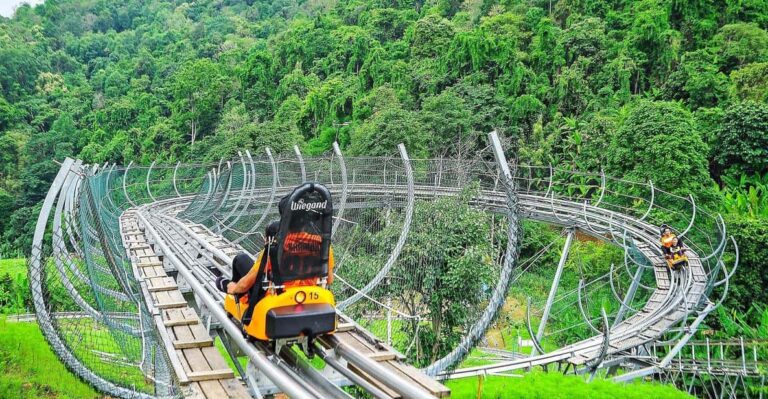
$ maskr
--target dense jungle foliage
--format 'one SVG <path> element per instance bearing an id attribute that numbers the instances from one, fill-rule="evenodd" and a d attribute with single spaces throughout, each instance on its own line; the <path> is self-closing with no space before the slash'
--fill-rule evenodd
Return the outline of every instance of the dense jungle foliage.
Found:
<path id="1" fill-rule="evenodd" d="M 494 128 L 506 139 L 510 154 L 521 162 L 591 170 L 603 169 L 611 176 L 653 181 L 663 190 L 696 197 L 700 205 L 723 213 L 742 250 L 742 266 L 728 299 L 729 308 L 751 317 L 750 304 L 768 304 L 768 121 L 768 3 L 764 0 L 528 0 L 376 0 L 265 0 L 163 1 L 49 0 L 37 7 L 21 6 L 12 18 L 0 20 L 0 251 L 28 251 L 38 207 L 64 156 L 76 156 L 88 162 L 140 163 L 219 159 L 247 148 L 258 154 L 267 145 L 278 153 L 297 143 L 309 154 L 325 153 L 337 139 L 348 155 L 393 155 L 396 143 L 405 142 L 412 157 L 461 156 L 486 146 L 485 134 Z"/>

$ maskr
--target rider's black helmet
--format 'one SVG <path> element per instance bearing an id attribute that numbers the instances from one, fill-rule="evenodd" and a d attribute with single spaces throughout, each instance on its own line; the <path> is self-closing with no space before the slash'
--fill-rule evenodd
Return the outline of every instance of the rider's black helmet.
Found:
<path id="1" fill-rule="evenodd" d="M 278 204 L 278 214 L 282 216 L 288 203 L 288 202 L 291 195 L 289 192 L 289 194 L 281 198 L 281 199 Z"/>
<path id="2" fill-rule="evenodd" d="M 273 237 L 277 236 L 280 224 L 280 222 L 278 221 L 273 221 L 269 224 L 268 224 L 265 230 L 265 236 L 266 238 Z"/>
<path id="3" fill-rule="evenodd" d="M 670 226 L 666 224 L 662 224 L 660 227 L 660 235 L 663 235 L 665 230 L 670 229 L 671 232 L 671 230 Z"/>

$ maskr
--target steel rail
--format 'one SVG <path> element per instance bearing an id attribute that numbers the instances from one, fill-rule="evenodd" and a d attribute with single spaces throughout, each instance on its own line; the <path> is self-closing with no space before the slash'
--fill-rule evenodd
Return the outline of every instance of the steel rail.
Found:
<path id="1" fill-rule="evenodd" d="M 333 349 L 341 356 L 361 370 L 370 375 L 375 376 L 377 380 L 386 385 L 391 389 L 407 398 L 431 398 L 432 396 L 422 389 L 407 383 L 401 378 L 396 375 L 376 362 L 358 353 L 347 344 L 336 339 L 332 336 L 323 340 L 330 343 Z M 169 223 L 173 223 L 204 248 L 218 258 L 228 264 L 231 263 L 232 258 L 227 255 L 221 249 L 217 248 L 205 240 L 187 226 L 169 216 L 163 216 L 162 219 Z M 195 279 L 193 290 L 199 295 L 204 288 Z M 190 271 L 190 276 L 185 275 L 185 280 L 189 282 L 189 278 L 195 278 Z M 239 342 L 234 342 L 242 349 Z M 228 334 L 233 333 L 227 329 Z M 222 320 L 218 316 L 217 320 Z M 242 338 L 242 333 L 238 333 Z"/>
<path id="2" fill-rule="evenodd" d="M 654 230 L 656 229 L 651 229 Z"/>
<path id="3" fill-rule="evenodd" d="M 703 246 L 714 249 L 710 254 L 697 246 L 701 243 L 692 241 L 692 253 L 690 265 L 682 279 L 677 279 L 673 275 L 666 289 L 657 288 L 644 309 L 650 309 L 651 313 L 638 319 L 636 315 L 612 329 L 610 341 L 623 345 L 629 344 L 633 337 L 638 337 L 638 332 L 651 327 L 673 326 L 676 321 L 685 321 L 690 313 L 702 304 L 712 287 L 718 284 L 727 284 L 735 269 L 729 270 L 722 266 L 725 277 L 717 282 L 716 275 L 721 267 L 722 257 L 727 240 L 722 219 L 716 219 L 715 224 L 721 237 L 720 242 L 716 244 L 711 240 Z M 656 190 L 651 182 L 651 201 L 647 212 L 640 219 L 608 209 L 617 206 L 613 204 L 605 204 L 602 208 L 598 208 L 606 192 L 605 175 L 601 173 L 600 199 L 588 208 L 578 201 L 574 205 L 570 198 L 555 198 L 555 192 L 560 189 L 554 186 L 554 169 L 550 166 L 549 185 L 543 202 L 540 193 L 529 190 L 526 194 L 520 194 L 520 205 L 523 216 L 555 224 L 584 226 L 585 221 L 593 236 L 604 230 L 612 237 L 598 237 L 618 245 L 615 235 L 616 227 L 623 228 L 631 236 L 655 248 L 657 241 L 655 227 L 643 221 L 654 208 Z M 239 201 L 246 197 L 250 199 L 266 197 L 262 193 L 273 196 L 277 193 L 273 181 L 273 190 L 252 190 L 248 194 L 244 184 L 240 194 L 228 187 L 222 196 L 217 189 L 218 184 L 209 186 L 206 204 L 214 199 L 221 199 L 220 205 L 231 195 Z M 504 194 L 496 191 L 481 190 L 480 196 L 473 200 L 473 205 L 495 212 L 503 212 L 506 206 Z M 461 187 L 436 187 L 443 182 L 437 184 L 426 186 L 416 185 L 412 194 L 414 198 L 430 198 L 455 195 Z M 406 190 L 401 181 L 385 186 L 371 184 L 358 184 L 353 180 L 350 186 L 353 190 L 361 189 L 375 196 L 378 189 L 390 195 L 402 195 Z M 594 359 L 596 336 L 579 348 L 570 347 L 571 355 L 592 353 L 589 358 Z M 697 208 L 693 198 L 687 199 L 680 197 L 682 201 L 692 203 L 693 214 L 689 223 L 684 232 L 704 232 L 694 224 Z M 130 163 L 123 176 L 123 192 L 128 202 L 135 205 L 133 199 L 129 197 L 126 187 L 127 174 L 130 170 Z M 716 267 L 704 269 L 703 262 L 717 255 Z M 562 357 L 561 353 L 542 359 L 528 359 L 530 364 Z M 376 204 L 353 203 L 351 208 L 372 206 Z M 648 335 L 639 334 L 641 341 L 655 336 L 655 332 Z M 106 181 L 108 201 L 112 199 L 109 193 L 109 181 Z M 332 184 L 330 188 L 338 192 L 339 184 Z M 658 301 L 661 295 L 661 302 L 651 304 L 650 300 L 654 298 Z M 206 207 L 200 206 L 197 213 L 205 211 Z M 173 219 L 176 213 L 169 213 L 167 217 Z M 700 258 L 695 253 L 708 253 Z M 150 188 L 148 194 L 154 198 Z M 574 175 L 587 175 L 569 172 Z M 177 163 L 174 173 L 179 168 Z M 114 166 L 106 173 L 111 173 Z M 528 168 L 529 175 L 533 168 Z M 587 349 L 593 352 L 582 352 Z M 281 187 L 280 191 L 288 190 Z M 113 207 L 116 211 L 121 208 Z"/>
<path id="4" fill-rule="evenodd" d="M 257 368 L 261 371 L 277 386 L 292 398 L 307 399 L 314 398 L 311 394 L 301 387 L 268 359 L 263 353 L 256 350 L 243 336 L 239 328 L 230 320 L 220 303 L 216 301 L 198 281 L 189 269 L 174 253 L 157 232 L 154 227 L 140 209 L 135 213 L 144 226 L 146 234 L 155 240 L 155 245 L 161 248 L 166 259 L 173 264 L 178 272 L 192 288 L 211 314 L 221 325 L 223 329 L 227 332 L 234 343 L 244 352 Z"/>

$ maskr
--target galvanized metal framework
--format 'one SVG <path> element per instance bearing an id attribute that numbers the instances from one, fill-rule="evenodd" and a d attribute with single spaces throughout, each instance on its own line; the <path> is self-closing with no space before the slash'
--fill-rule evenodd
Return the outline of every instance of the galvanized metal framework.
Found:
<path id="1" fill-rule="evenodd" d="M 118 397 L 184 396 L 185 392 L 174 375 L 160 335 L 148 311 L 121 234 L 120 216 L 129 209 L 136 214 L 154 248 L 163 258 L 163 267 L 189 288 L 208 323 L 232 349 L 250 358 L 249 369 L 242 371 L 253 395 L 269 392 L 267 384 L 294 397 L 341 396 L 319 375 L 290 358 L 283 361 L 297 365 L 290 369 L 265 357 L 264 349 L 247 343 L 223 312 L 208 273 L 193 265 L 199 258 L 226 268 L 235 250 L 256 253 L 264 242 L 260 232 L 269 219 L 277 217 L 276 202 L 297 184 L 308 179 L 325 183 L 334 195 L 335 220 L 333 230 L 337 260 L 335 291 L 339 310 L 356 321 L 356 330 L 393 344 L 393 351 L 420 362 L 421 334 L 431 321 L 418 292 L 424 270 L 443 262 L 418 249 L 426 244 L 411 234 L 423 203 L 464 196 L 470 186 L 468 205 L 488 215 L 491 228 L 507 232 L 501 242 L 488 235 L 499 256 L 492 264 L 493 286 L 478 294 L 478 303 L 466 304 L 471 322 L 464 327 L 458 344 L 423 368 L 428 375 L 451 378 L 504 373 L 518 369 L 555 364 L 592 375 L 621 366 L 630 370 L 616 380 L 653 376 L 679 382 L 691 364 L 680 360 L 702 320 L 721 304 L 738 264 L 738 247 L 731 237 L 736 262 L 729 271 L 724 260 L 728 238 L 722 218 L 698 207 L 693 199 L 661 191 L 652 184 L 615 179 L 605 175 L 538 166 L 510 165 L 495 133 L 489 134 L 490 147 L 471 159 L 411 160 L 401 144 L 399 158 L 345 158 L 337 144 L 330 155 L 305 159 L 296 147 L 292 154 L 275 157 L 268 148 L 262 158 L 246 152 L 234 160 L 208 165 L 92 166 L 70 159 L 64 161 L 40 212 L 30 260 L 30 280 L 38 320 L 49 343 L 69 368 L 103 392 Z M 523 218 L 564 227 L 568 233 L 549 295 L 543 305 L 527 307 L 534 348 L 532 356 L 493 350 L 500 361 L 484 366 L 461 369 L 455 368 L 483 338 L 504 305 L 510 288 L 537 259 L 519 262 Z M 624 267 L 611 266 L 609 274 L 580 282 L 569 291 L 558 285 L 576 231 L 613 244 L 624 251 Z M 593 336 L 546 353 L 541 349 L 552 307 L 560 301 L 572 301 Z M 689 248 L 690 265 L 678 274 L 668 271 L 658 247 L 658 227 L 663 221 L 677 228 Z M 407 397 L 424 397 L 424 391 L 361 357 L 341 340 L 327 347 L 368 373 L 380 373 L 385 385 Z M 380 398 L 381 390 L 353 374 L 329 354 L 326 362 L 336 370 L 332 384 L 357 384 Z M 619 308 L 611 314 L 588 304 L 590 289 L 608 285 Z M 730 379 L 713 379 L 707 386 L 728 386 L 719 391 L 733 396 L 744 391 Z M 539 328 L 534 333 L 530 321 L 534 308 L 540 308 Z M 204 237 L 189 226 L 201 226 L 209 230 Z M 657 357 L 657 347 L 666 344 L 663 357 Z M 694 379 L 708 374 L 696 368 Z M 737 374 L 739 379 L 756 377 L 748 373 Z M 71 318 L 66 311 L 88 316 Z M 628 287 L 621 296 L 617 283 Z M 115 374 L 115 363 L 126 370 Z M 50 244 L 44 233 L 51 226 Z"/>

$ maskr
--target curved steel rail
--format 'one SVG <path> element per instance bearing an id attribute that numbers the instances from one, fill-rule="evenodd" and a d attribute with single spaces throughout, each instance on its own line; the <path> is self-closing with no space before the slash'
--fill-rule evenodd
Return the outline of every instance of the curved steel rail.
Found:
<path id="1" fill-rule="evenodd" d="M 655 271 L 657 282 L 649 299 L 642 309 L 635 309 L 617 295 L 611 281 L 616 300 L 635 314 L 609 328 L 603 309 L 604 330 L 601 334 L 533 358 L 517 359 L 488 366 L 445 373 L 443 377 L 472 375 L 476 373 L 499 372 L 540 364 L 566 361 L 598 368 L 607 358 L 660 338 L 673 326 L 686 322 L 691 312 L 698 312 L 698 318 L 687 329 L 695 329 L 700 319 L 721 303 L 724 296 L 714 305 L 708 297 L 715 286 L 727 285 L 739 264 L 728 270 L 722 260 L 727 240 L 725 226 L 719 214 L 714 220 L 720 241 L 711 244 L 711 252 L 699 243 L 691 242 L 689 267 L 679 279 L 674 273 L 665 281 L 660 273 L 664 268 L 657 246 L 657 228 L 647 221 L 657 202 L 657 195 L 671 195 L 657 189 L 649 181 L 651 196 L 646 213 L 637 216 L 619 205 L 607 204 L 614 195 L 607 196 L 605 173 L 600 173 L 600 189 L 595 202 L 563 195 L 555 186 L 555 170 L 550 164 L 546 192 L 535 190 L 530 166 L 526 192 L 517 191 L 518 181 L 524 181 L 525 177 L 512 175 L 506 162 L 499 162 L 497 176 L 502 175 L 504 190 L 483 188 L 472 201 L 475 206 L 494 212 L 506 214 L 510 217 L 507 250 L 498 285 L 486 310 L 467 333 L 458 347 L 427 369 L 431 374 L 439 374 L 461 359 L 486 329 L 502 304 L 508 286 L 515 280 L 510 276 L 517 257 L 519 233 L 515 208 L 519 207 L 521 217 L 579 229 L 602 240 L 608 241 L 625 248 L 625 268 L 629 268 L 627 261 L 629 246 L 616 236 L 623 231 L 633 239 L 632 243 L 653 266 L 637 265 Z M 288 188 L 279 187 L 279 172 L 268 149 L 267 155 L 272 165 L 272 188 L 258 189 L 252 168 L 253 184 L 246 184 L 248 172 L 243 166 L 244 182 L 240 189 L 232 189 L 232 166 L 225 186 L 221 177 L 221 168 L 208 173 L 207 191 L 194 196 L 181 193 L 176 183 L 179 164 L 174 168 L 173 187 L 178 205 L 165 217 L 174 219 L 179 210 L 186 208 L 179 216 L 195 219 L 210 217 L 234 195 L 238 205 L 229 212 L 225 221 L 230 218 L 243 200 L 266 200 L 267 205 L 256 225 L 262 224 L 277 194 Z M 432 184 L 423 186 L 415 184 L 407 155 L 401 147 L 408 179 L 405 183 L 396 181 L 389 184 L 368 184 L 353 180 L 351 184 L 346 181 L 346 164 L 338 153 L 342 168 L 342 183 L 331 183 L 330 188 L 334 193 L 345 192 L 363 192 L 374 197 L 392 195 L 410 198 L 406 207 L 406 226 L 411 223 L 414 200 L 456 195 L 461 187 L 442 186 L 439 178 Z M 38 221 L 38 229 L 44 229 L 55 198 L 66 184 L 57 176 L 46 203 Z M 677 197 L 691 205 L 692 216 L 680 236 L 690 234 L 693 238 L 703 233 L 696 224 L 697 216 L 707 216 L 705 211 L 698 212 L 694 199 Z M 128 204 L 113 204 L 109 185 L 114 167 L 101 169 L 107 176 L 104 194 L 109 205 L 105 212 L 123 211 Z M 142 206 L 128 194 L 127 182 L 132 163 L 122 173 L 122 192 L 125 202 L 134 207 Z M 407 239 L 406 227 L 385 266 L 391 268 Z M 388 271 L 382 271 L 359 292 L 358 298 L 378 285 Z M 577 292 L 580 311 L 593 331 L 598 330 L 589 320 L 582 304 L 583 280 Z M 151 203 L 163 202 L 154 196 L 149 177 L 153 164 L 144 180 Z M 33 254 L 41 258 L 42 235 L 36 232 Z M 33 292 L 41 290 L 39 274 L 31 273 Z M 301 154 L 297 152 L 304 177 L 306 172 Z M 49 321 L 42 320 L 41 327 L 53 328 Z M 108 237 L 109 245 L 115 246 L 115 237 Z M 67 364 L 77 369 L 77 358 Z M 63 359 L 69 355 L 55 348 Z M 38 317 L 46 318 L 43 308 Z M 97 234 L 86 229 L 82 234 Z M 57 252 L 63 249 L 59 240 Z M 361 206 L 378 206 L 373 203 Z M 569 172 L 558 170 L 558 174 Z"/>

